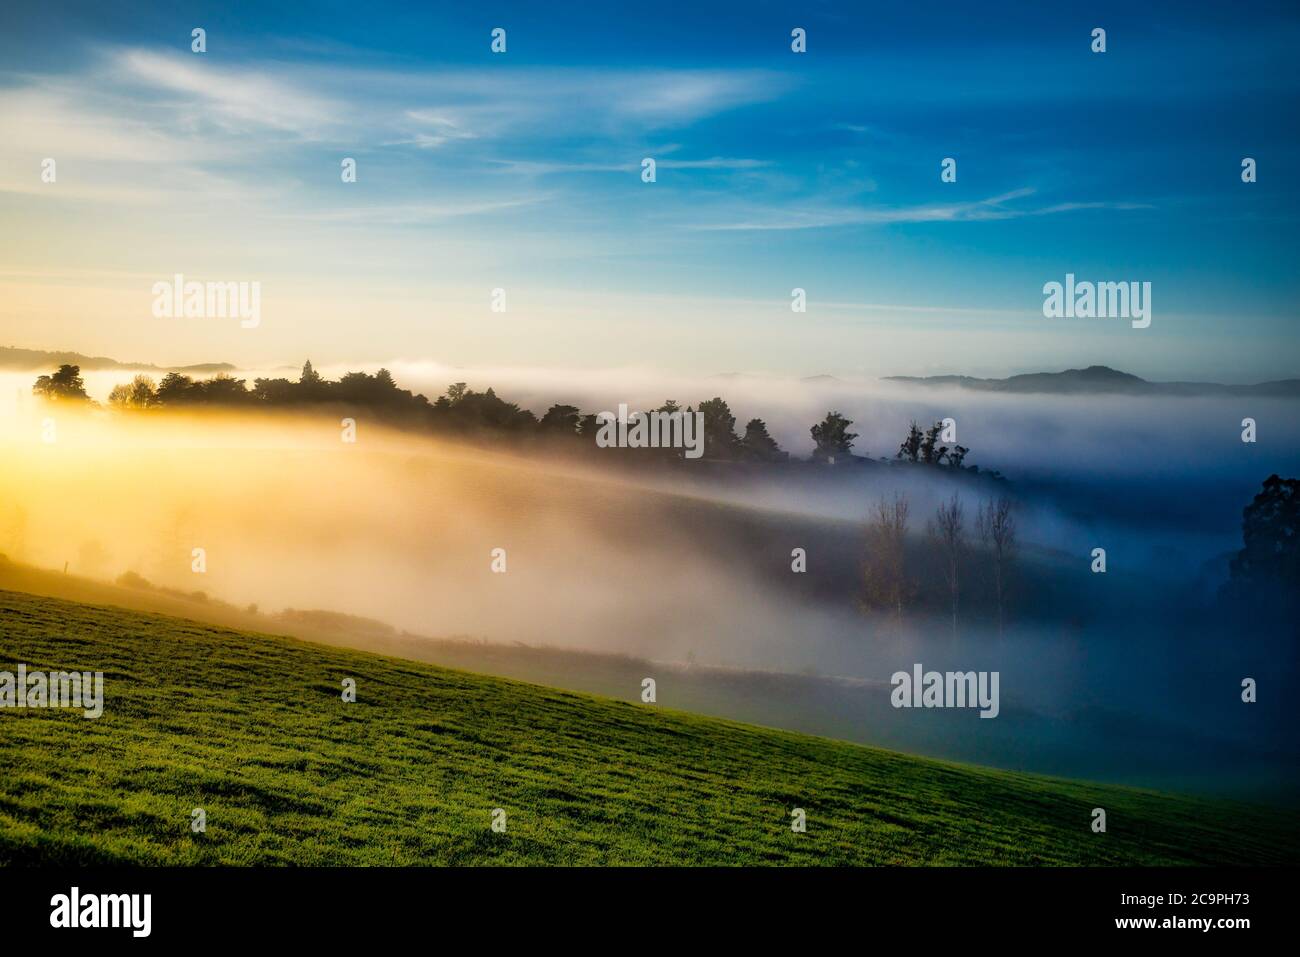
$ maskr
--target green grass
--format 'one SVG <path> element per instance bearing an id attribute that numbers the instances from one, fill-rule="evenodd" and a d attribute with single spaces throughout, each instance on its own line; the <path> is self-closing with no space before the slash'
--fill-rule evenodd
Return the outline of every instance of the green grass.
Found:
<path id="1" fill-rule="evenodd" d="M 0 864 L 938 864 L 1051 865 L 1282 864 L 1297 860 L 1298 831 L 1287 813 L 1244 805 L 970 767 L 296 641 L 117 609 L 0 590 L 0 670 L 102 670 L 105 675 L 105 714 L 89 721 L 77 710 L 0 710 Z M 1108 811 L 1108 833 L 1092 834 L 1090 811 L 1099 805 Z M 493 833 L 489 815 L 496 806 L 507 811 L 507 832 Z M 807 809 L 807 833 L 791 832 L 790 811 Z M 207 833 L 190 833 L 194 807 L 207 810 Z M 358 702 L 341 701 L 341 680 L 356 678 Z"/>

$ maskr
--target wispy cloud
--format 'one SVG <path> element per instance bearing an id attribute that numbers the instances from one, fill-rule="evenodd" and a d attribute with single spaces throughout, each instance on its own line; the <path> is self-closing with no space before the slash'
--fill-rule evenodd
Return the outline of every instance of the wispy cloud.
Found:
<path id="1" fill-rule="evenodd" d="M 292 219 L 317 222 L 350 223 L 374 226 L 404 226 L 434 223 L 452 219 L 491 214 L 545 203 L 551 194 L 541 194 L 501 199 L 483 199 L 446 203 L 388 204 L 347 207 L 294 212 L 285 216 Z"/>
<path id="2" fill-rule="evenodd" d="M 621 78 L 611 90 L 611 103 L 625 115 L 643 118 L 655 124 L 686 122 L 740 106 L 770 100 L 790 87 L 791 81 L 782 75 L 757 71 L 708 71 L 674 72 L 661 71 Z"/>
<path id="3" fill-rule="evenodd" d="M 707 159 L 695 160 L 680 160 L 669 158 L 658 161 L 658 167 L 668 169 L 749 170 L 763 168 L 771 165 L 769 161 L 747 158 L 712 157 Z"/>
<path id="4" fill-rule="evenodd" d="M 203 105 L 216 121 L 234 131 L 270 128 L 310 138 L 320 138 L 326 130 L 346 121 L 351 113 L 341 102 L 307 92 L 291 82 L 267 72 L 213 66 L 200 57 L 186 57 L 140 50 L 125 50 L 114 57 L 120 68 L 119 76 L 127 83 L 134 82 L 161 92 L 179 95 Z"/>
<path id="5" fill-rule="evenodd" d="M 465 127 L 462 122 L 445 114 L 429 110 L 407 110 L 405 116 L 413 123 L 413 130 L 408 138 L 389 141 L 384 145 L 413 145 L 423 149 L 434 149 L 450 143 L 478 138 L 479 134 Z"/>
<path id="6" fill-rule="evenodd" d="M 748 210 L 735 220 L 693 224 L 687 228 L 699 230 L 726 231 L 762 230 L 799 230 L 850 226 L 919 223 L 992 221 L 1056 214 L 1088 209 L 1118 209 L 1125 210 L 1150 208 L 1149 204 L 1122 202 L 1068 202 L 1036 207 L 1010 205 L 1037 192 L 1033 187 L 1024 187 L 987 198 L 968 202 L 923 204 L 906 206 L 826 206 L 810 209 L 790 205 Z"/>
<path id="7" fill-rule="evenodd" d="M 628 173 L 640 171 L 643 158 L 639 153 L 634 158 L 618 162 L 558 162 L 527 160 L 491 160 L 503 172 L 530 176 L 539 176 L 555 174 L 612 173 Z M 656 159 L 656 169 L 673 170 L 703 170 L 738 171 L 762 169 L 770 165 L 770 161 L 748 158 L 713 157 L 694 160 L 666 158 Z M 657 151 L 649 150 L 651 156 Z"/>

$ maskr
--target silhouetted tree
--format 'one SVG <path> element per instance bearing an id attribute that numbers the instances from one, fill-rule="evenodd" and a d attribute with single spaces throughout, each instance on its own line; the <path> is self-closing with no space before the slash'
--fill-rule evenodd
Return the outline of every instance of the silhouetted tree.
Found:
<path id="1" fill-rule="evenodd" d="M 305 360 L 294 395 L 302 401 L 319 401 L 325 398 L 328 392 L 328 385 L 314 368 L 310 360 Z"/>
<path id="2" fill-rule="evenodd" d="M 1013 556 L 1017 541 L 1017 532 L 1012 503 L 1005 495 L 995 500 L 986 501 L 980 508 L 977 515 L 977 532 L 981 540 L 990 552 L 993 567 L 997 615 L 998 635 L 1002 637 L 1004 621 L 1004 586 L 1006 570 Z"/>
<path id="3" fill-rule="evenodd" d="M 942 421 L 936 422 L 924 432 L 920 429 L 916 422 L 912 420 L 907 436 L 900 445 L 896 458 L 903 461 L 936 466 L 946 466 L 959 469 L 966 468 L 963 462 L 970 449 L 960 445 L 955 445 L 951 448 L 937 444 L 944 427 Z M 978 471 L 978 466 L 971 466 L 971 470 Z"/>
<path id="4" fill-rule="evenodd" d="M 906 461 L 914 462 L 918 461 L 923 435 L 916 422 L 912 420 L 908 435 L 900 446 L 896 458 Z"/>
<path id="5" fill-rule="evenodd" d="M 1262 489 L 1242 512 L 1243 547 L 1231 561 L 1227 592 L 1236 597 L 1294 606 L 1300 598 L 1300 479 L 1282 479 L 1274 474 L 1264 481 Z"/>
<path id="6" fill-rule="evenodd" d="M 742 440 L 742 446 L 747 456 L 757 461 L 768 462 L 784 461 L 788 459 L 788 454 L 780 449 L 778 443 L 771 437 L 763 420 L 756 418 L 747 422 L 745 434 Z"/>
<path id="7" fill-rule="evenodd" d="M 866 552 L 863 568 L 865 603 L 870 607 L 885 607 L 894 611 L 901 620 L 905 603 L 910 600 L 913 587 L 906 570 L 905 544 L 910 506 L 905 495 L 896 494 L 892 501 L 882 496 L 874 505 L 868 518 Z"/>
<path id="8" fill-rule="evenodd" d="M 814 462 L 832 462 L 838 458 L 850 458 L 854 440 L 858 437 L 857 433 L 852 433 L 847 430 L 853 423 L 836 411 L 828 413 L 822 422 L 812 427 L 810 432 L 816 444 L 813 453 Z"/>
<path id="9" fill-rule="evenodd" d="M 300 397 L 298 389 L 298 384 L 285 378 L 268 379 L 259 378 L 254 381 L 254 386 L 251 394 L 257 402 L 272 406 L 288 405 L 298 401 Z"/>
<path id="10" fill-rule="evenodd" d="M 63 364 L 51 375 L 39 376 L 33 386 L 33 394 L 50 401 L 66 401 L 87 402 L 89 400 L 78 365 Z"/>
<path id="11" fill-rule="evenodd" d="M 941 460 L 941 454 L 936 448 L 938 437 L 943 427 L 941 422 L 937 422 L 925 432 L 920 444 L 919 453 L 921 463 L 929 465 L 939 464 Z"/>
<path id="12" fill-rule="evenodd" d="M 929 535 L 939 548 L 944 564 L 944 576 L 950 590 L 952 634 L 955 639 L 957 633 L 959 602 L 959 576 L 961 559 L 965 546 L 964 509 L 955 493 L 950 501 L 940 504 L 927 529 Z"/>
<path id="13" fill-rule="evenodd" d="M 173 406 L 191 403 L 196 397 L 194 382 L 189 376 L 176 372 L 170 372 L 160 381 L 155 397 L 155 402 L 162 406 Z"/>
<path id="14" fill-rule="evenodd" d="M 392 412 L 410 411 L 427 408 L 427 400 L 422 396 L 415 396 L 409 391 L 398 388 L 390 373 L 385 369 L 380 369 L 374 376 L 361 372 L 350 372 L 341 377 L 337 383 L 323 382 L 316 384 L 317 393 L 324 399 L 362 405 L 387 413 Z"/>
<path id="15" fill-rule="evenodd" d="M 543 415 L 539 422 L 539 431 L 548 434 L 557 435 L 576 436 L 579 432 L 581 426 L 579 409 L 571 405 L 561 404 L 555 404 Z"/>
<path id="16" fill-rule="evenodd" d="M 492 387 L 481 393 L 465 388 L 464 383 L 457 383 L 448 389 L 448 395 L 441 398 L 433 405 L 431 422 L 437 427 L 465 435 L 474 435 L 498 431 L 507 433 L 536 429 L 538 419 L 531 411 L 523 410 L 517 405 L 500 399 Z"/>
<path id="17" fill-rule="evenodd" d="M 250 399 L 244 379 L 234 378 L 226 373 L 220 373 L 209 380 L 194 383 L 193 390 L 194 400 L 203 404 L 226 405 L 242 404 Z"/>
<path id="18" fill-rule="evenodd" d="M 110 405 L 124 408 L 141 409 L 154 404 L 156 396 L 156 386 L 154 380 L 148 376 L 141 374 L 134 377 L 131 383 L 119 384 L 111 390 L 108 400 Z"/>
<path id="19" fill-rule="evenodd" d="M 719 396 L 700 403 L 699 410 L 703 415 L 704 443 L 704 455 L 713 458 L 735 458 L 740 448 L 740 438 L 735 432 L 736 419 L 726 402 Z"/>
<path id="20" fill-rule="evenodd" d="M 22 505 L 14 505 L 9 513 L 8 520 L 5 530 L 4 551 L 10 556 L 21 561 L 25 556 L 26 550 L 28 519 L 28 512 Z"/>

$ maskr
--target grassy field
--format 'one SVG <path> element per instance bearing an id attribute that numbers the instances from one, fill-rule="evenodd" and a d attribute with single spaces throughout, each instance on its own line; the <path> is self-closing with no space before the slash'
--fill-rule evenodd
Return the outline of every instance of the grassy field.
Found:
<path id="1" fill-rule="evenodd" d="M 865 747 L 437 668 L 428 665 L 117 609 L 0 590 L 0 670 L 99 670 L 105 673 L 105 714 L 89 721 L 76 710 L 0 710 L 0 864 L 941 864 L 1046 865 L 1294 864 L 1300 831 L 1284 811 L 942 763 Z M 1091 808 L 1106 808 L 1109 832 L 1095 835 L 1089 827 Z M 191 810 L 206 810 L 207 833 L 190 833 Z M 807 833 L 791 831 L 791 808 L 807 810 Z M 341 681 L 357 682 L 358 701 L 341 701 Z M 493 808 L 507 812 L 505 833 L 490 829 Z"/>

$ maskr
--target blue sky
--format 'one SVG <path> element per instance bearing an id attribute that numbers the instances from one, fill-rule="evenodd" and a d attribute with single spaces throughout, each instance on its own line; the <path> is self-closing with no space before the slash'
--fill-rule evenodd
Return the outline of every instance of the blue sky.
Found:
<path id="1" fill-rule="evenodd" d="M 77 349 L 160 362 L 431 359 L 463 365 L 638 366 L 698 372 L 999 374 L 1100 362 L 1156 378 L 1260 379 L 1297 376 L 1297 132 L 1299 15 L 1282 4 L 1129 4 L 884 7 L 834 4 L 483 5 L 324 4 L 300 10 L 227 9 L 222 5 L 53 3 L 0 13 L 0 312 L 7 344 Z M 198 278 L 262 282 L 265 320 L 255 331 L 212 320 L 160 326 L 148 313 L 150 283 L 178 272 Z M 1041 286 L 1070 272 L 1084 279 L 1152 282 L 1153 325 L 1141 331 L 1115 320 L 1045 320 Z M 58 184 L 39 182 L 40 160 L 58 158 Z M 207 29 L 208 53 L 189 52 L 192 27 Z M 357 159 L 358 182 L 340 183 L 339 160 Z M 507 313 L 488 311 L 490 289 L 507 289 Z M 790 52 L 791 28 L 807 29 L 808 53 Z M 1259 182 L 1241 183 L 1242 157 L 1258 160 Z M 791 288 L 807 289 L 808 313 L 790 312 Z M 491 28 L 507 29 L 507 53 L 490 53 Z M 657 159 L 657 183 L 640 182 L 641 158 Z M 957 159 L 957 183 L 940 182 L 942 158 Z M 1090 52 L 1090 31 L 1107 29 L 1107 53 Z"/>

